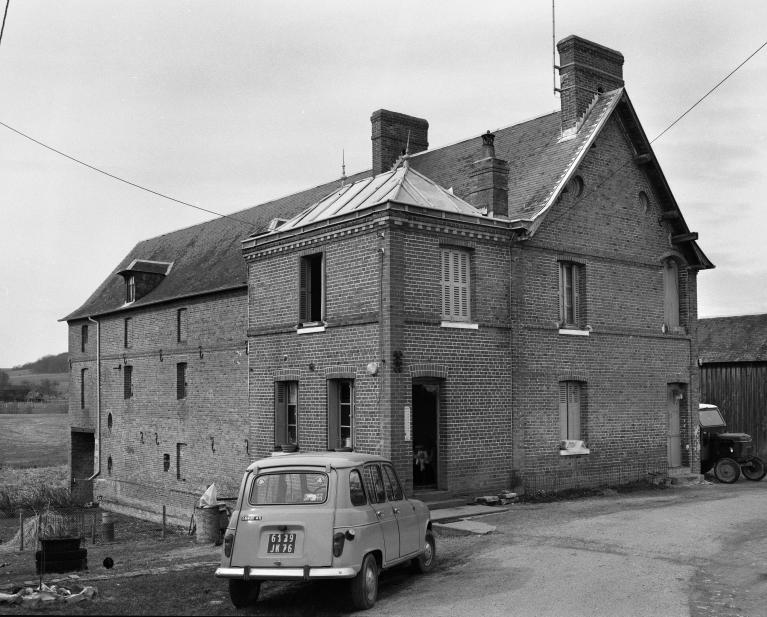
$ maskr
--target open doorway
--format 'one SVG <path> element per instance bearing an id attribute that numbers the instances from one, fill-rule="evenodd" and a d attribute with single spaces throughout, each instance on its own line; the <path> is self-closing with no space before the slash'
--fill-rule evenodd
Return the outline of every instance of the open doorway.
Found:
<path id="1" fill-rule="evenodd" d="M 667 446 L 668 464 L 670 468 L 680 467 L 682 463 L 680 408 L 685 392 L 683 384 L 669 384 L 667 387 Z"/>
<path id="2" fill-rule="evenodd" d="M 413 459 L 413 482 L 414 488 L 438 488 L 439 468 L 439 434 L 438 430 L 440 387 L 439 382 L 435 381 L 414 382 L 412 387 Z"/>
<path id="3" fill-rule="evenodd" d="M 93 481 L 88 479 L 94 474 L 95 450 L 95 434 L 91 431 L 80 431 L 71 429 L 71 450 L 70 455 L 71 459 L 71 496 L 75 503 L 84 504 L 93 501 Z"/>

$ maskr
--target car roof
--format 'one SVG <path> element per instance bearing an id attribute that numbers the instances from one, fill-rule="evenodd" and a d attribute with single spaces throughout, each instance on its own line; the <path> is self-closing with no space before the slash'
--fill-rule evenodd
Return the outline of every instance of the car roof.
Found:
<path id="1" fill-rule="evenodd" d="M 699 403 L 699 409 L 706 409 L 717 408 L 717 409 L 719 408 L 715 405 L 704 403 Z"/>
<path id="2" fill-rule="evenodd" d="M 329 451 L 327 452 L 283 453 L 274 453 L 269 457 L 260 459 L 254 462 L 248 467 L 249 472 L 255 469 L 262 470 L 272 468 L 296 466 L 313 466 L 339 468 L 355 467 L 370 462 L 390 462 L 389 460 L 378 455 L 353 452 L 339 452 Z"/>

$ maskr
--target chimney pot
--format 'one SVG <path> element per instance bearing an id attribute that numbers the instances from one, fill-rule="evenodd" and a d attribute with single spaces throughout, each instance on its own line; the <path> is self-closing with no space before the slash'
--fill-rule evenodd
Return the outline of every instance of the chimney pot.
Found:
<path id="1" fill-rule="evenodd" d="M 507 161 L 496 158 L 494 143 L 495 135 L 488 131 L 482 136 L 482 157 L 473 163 L 469 174 L 471 188 L 467 200 L 478 209 L 486 209 L 489 215 L 496 215 L 508 216 L 508 187 L 510 167 Z"/>
<path id="2" fill-rule="evenodd" d="M 488 130 L 482 137 L 483 145 L 483 158 L 495 158 L 495 152 L 494 143 L 495 135 Z"/>

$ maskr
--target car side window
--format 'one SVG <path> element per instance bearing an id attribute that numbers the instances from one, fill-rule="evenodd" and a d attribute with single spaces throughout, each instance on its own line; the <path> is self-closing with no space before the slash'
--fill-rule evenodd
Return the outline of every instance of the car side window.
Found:
<path id="1" fill-rule="evenodd" d="M 353 506 L 360 506 L 368 504 L 361 476 L 358 470 L 352 470 L 350 473 L 349 479 L 350 501 Z"/>
<path id="2" fill-rule="evenodd" d="M 391 465 L 383 465 L 387 489 L 387 493 L 389 493 L 389 499 L 395 501 L 399 501 L 404 499 L 404 494 L 395 472 Z M 391 493 L 388 492 L 391 490 Z"/>
<path id="3" fill-rule="evenodd" d="M 370 465 L 365 467 L 365 486 L 370 497 L 371 503 L 382 503 L 386 501 L 386 495 L 380 468 L 376 465 Z"/>

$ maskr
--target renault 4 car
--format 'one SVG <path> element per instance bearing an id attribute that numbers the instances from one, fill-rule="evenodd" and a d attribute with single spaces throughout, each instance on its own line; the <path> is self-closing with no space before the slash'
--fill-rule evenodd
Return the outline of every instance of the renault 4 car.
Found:
<path id="1" fill-rule="evenodd" d="M 229 579 L 230 598 L 235 607 L 241 608 L 256 602 L 263 581 L 349 579 L 351 600 L 356 609 L 368 609 L 376 603 L 378 589 L 378 576 L 382 570 L 409 562 L 417 572 L 428 572 L 434 565 L 436 550 L 428 508 L 420 500 L 406 498 L 392 463 L 380 456 L 349 452 L 277 454 L 252 463 L 244 474 L 237 502 L 224 537 L 221 566 L 215 572 L 216 576 Z"/>

